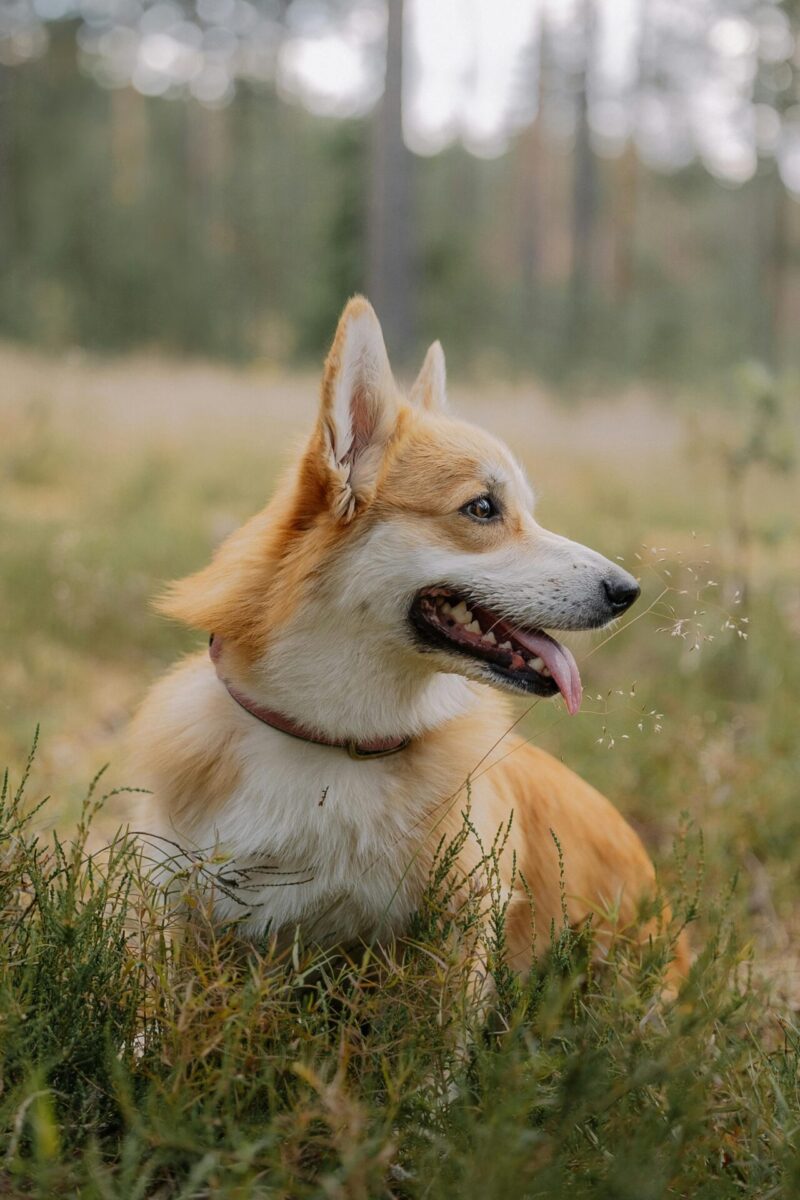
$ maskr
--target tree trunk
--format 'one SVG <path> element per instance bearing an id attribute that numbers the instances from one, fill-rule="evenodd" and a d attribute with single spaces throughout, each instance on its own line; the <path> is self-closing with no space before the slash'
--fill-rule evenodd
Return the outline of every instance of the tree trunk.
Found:
<path id="1" fill-rule="evenodd" d="M 3 252 L 10 251 L 12 211 L 11 199 L 10 142 L 11 133 L 10 126 L 10 104 L 11 68 L 0 63 L 0 248 Z"/>
<path id="2" fill-rule="evenodd" d="M 131 87 L 113 89 L 110 96 L 112 193 L 115 203 L 125 206 L 133 205 L 139 200 L 147 168 L 147 142 L 148 138 L 147 117 L 144 98 Z"/>
<path id="3" fill-rule="evenodd" d="M 613 290 L 615 301 L 623 316 L 627 315 L 635 281 L 635 250 L 638 182 L 638 161 L 634 145 L 630 140 L 615 165 L 615 193 L 613 203 L 613 224 L 614 230 L 613 253 Z"/>
<path id="4" fill-rule="evenodd" d="M 786 328 L 787 290 L 787 265 L 790 261 L 788 230 L 789 205 L 786 190 L 776 167 L 771 174 L 770 207 L 772 222 L 772 232 L 765 270 L 765 290 L 771 321 L 771 340 L 772 360 L 770 364 L 776 372 L 783 367 L 784 333 Z"/>
<path id="5" fill-rule="evenodd" d="M 584 40 L 583 61 L 578 81 L 576 103 L 577 107 L 572 196 L 572 226 L 571 235 L 572 251 L 569 290 L 568 319 L 566 333 L 568 343 L 578 351 L 586 342 L 589 309 L 595 224 L 598 196 L 597 168 L 591 143 L 588 109 L 588 75 L 593 55 L 594 33 L 594 13 L 592 0 L 585 0 L 583 8 Z"/>
<path id="6" fill-rule="evenodd" d="M 754 243 L 756 285 L 753 289 L 752 300 L 753 344 L 757 355 L 770 370 L 776 370 L 779 364 L 779 331 L 783 294 L 783 260 L 785 256 L 785 230 L 783 206 L 783 187 L 775 163 L 771 161 L 762 165 L 752 184 L 755 231 Z"/>
<path id="7" fill-rule="evenodd" d="M 548 48 L 546 26 L 543 20 L 540 27 L 537 48 L 538 58 L 538 69 L 536 77 L 537 102 L 533 120 L 520 139 L 520 159 L 522 200 L 519 221 L 518 250 L 525 321 L 529 333 L 534 330 L 539 316 L 538 310 L 541 264 L 541 242 L 544 220 L 547 210 L 544 182 L 546 167 L 546 148 L 543 128 L 548 76 Z"/>
<path id="8" fill-rule="evenodd" d="M 414 339 L 413 300 L 412 173 L 413 159 L 404 142 L 402 124 L 404 0 L 389 0 L 385 90 L 373 118 L 370 172 L 371 176 L 367 226 L 367 292 L 382 322 L 389 350 L 395 360 L 402 364 L 410 358 Z"/>

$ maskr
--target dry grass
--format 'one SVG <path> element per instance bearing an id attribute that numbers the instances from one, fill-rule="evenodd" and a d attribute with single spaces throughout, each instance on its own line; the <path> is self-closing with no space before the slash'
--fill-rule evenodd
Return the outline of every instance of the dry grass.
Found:
<path id="1" fill-rule="evenodd" d="M 543 523 L 617 557 L 642 575 L 645 595 L 632 619 L 603 646 L 600 638 L 577 641 L 588 695 L 581 715 L 570 722 L 557 704 L 537 704 L 526 720 L 526 732 L 604 789 L 644 833 L 669 887 L 682 888 L 672 848 L 685 814 L 705 836 L 704 904 L 693 938 L 698 949 L 713 936 L 715 901 L 739 881 L 726 908 L 767 987 L 744 1026 L 725 1032 L 733 1075 L 704 1080 L 708 1111 L 695 1113 L 705 1143 L 717 1128 L 730 1156 L 747 1158 L 735 1182 L 701 1194 L 702 1174 L 669 1174 L 649 1191 L 625 1192 L 613 1170 L 591 1195 L 778 1195 L 792 1173 L 775 1165 L 793 1151 L 794 1097 L 782 1096 L 780 1153 L 762 1130 L 745 1149 L 744 1119 L 730 1120 L 719 1087 L 744 1105 L 746 1077 L 760 1099 L 759 1131 L 774 1103 L 775 1063 L 753 1059 L 747 1039 L 789 1052 L 800 1001 L 796 882 L 800 821 L 797 792 L 800 758 L 794 718 L 800 698 L 800 602 L 796 581 L 800 531 L 793 476 L 756 465 L 741 493 L 751 535 L 744 560 L 731 525 L 722 454 L 741 437 L 749 416 L 706 397 L 661 398 L 634 388 L 621 397 L 557 398 L 531 386 L 489 388 L 454 386 L 451 406 L 505 436 L 531 470 Z M 135 785 L 119 762 L 126 720 L 148 685 L 195 638 L 156 619 L 147 606 L 164 581 L 201 565 L 220 538 L 265 501 L 280 464 L 313 417 L 317 386 L 313 378 L 141 359 L 107 363 L 77 357 L 52 361 L 7 347 L 0 351 L 0 600 L 7 631 L 0 666 L 0 755 L 18 775 L 37 723 L 43 728 L 32 793 L 55 797 L 36 819 L 72 834 L 88 778 L 109 761 L 108 785 Z M 378 1101 L 368 1032 L 353 1085 L 347 1051 L 328 1042 L 343 1018 L 315 1014 L 312 1039 L 326 1066 L 291 1031 L 299 1020 L 286 993 L 251 1025 L 239 1006 L 265 996 L 264 963 L 250 976 L 225 957 L 221 986 L 207 964 L 195 992 L 161 995 L 175 1020 L 195 1023 L 183 1048 L 175 1038 L 148 1077 L 176 1128 L 189 1117 L 175 1109 L 182 1088 L 203 1108 L 185 1052 L 208 1055 L 220 1031 L 204 1018 L 216 1003 L 235 1007 L 248 1063 L 255 1038 L 298 1039 L 299 1086 L 272 1073 L 269 1102 L 289 1131 L 277 1195 L 446 1195 L 445 1174 L 426 1190 L 391 1173 L 399 1151 L 429 1171 L 448 1145 L 476 1170 L 482 1124 L 507 1137 L 487 1115 L 492 1107 L 532 1142 L 527 1166 L 540 1154 L 542 1178 L 567 1179 L 569 1153 L 580 1163 L 596 1128 L 611 1128 L 592 1098 L 581 1152 L 544 1117 L 540 1127 L 510 1101 L 490 1057 L 479 1061 L 479 1100 L 446 1123 L 428 1113 L 428 1148 L 395 1080 Z M 579 1047 L 584 1034 L 620 1041 L 618 1072 L 635 1042 L 623 994 L 612 989 L 614 999 L 588 1017 L 555 1005 L 551 1033 Z M 407 1068 L 418 1089 L 428 1070 L 416 1059 L 439 1051 L 384 1023 L 394 1073 Z M 161 1195 L 251 1195 L 204 1183 L 188 1186 L 192 1154 L 174 1152 Z M 705 1044 L 678 1015 L 670 1026 L 667 1076 L 682 1080 L 681 1046 L 702 1058 Z M 542 1036 L 540 1009 L 503 1062 L 533 1106 L 525 1038 Z M 403 1005 L 422 1023 L 427 978 L 419 963 L 392 984 Z M 126 817 L 126 798 L 117 795 L 93 822 L 89 845 L 98 846 Z M 692 1004 L 719 1005 L 732 959 L 721 952 L 709 959 L 716 999 L 696 989 Z M 335 1187 L 313 1171 L 315 1128 L 338 1164 Z M 91 1195 L 126 1195 L 111 1148 L 103 1143 L 111 1184 Z M 359 1020 L 384 1021 L 365 977 Z M 252 1180 L 228 1132 L 217 1164 L 236 1160 L 240 1179 Z M 152 1111 L 136 1152 L 147 1157 L 160 1124 Z M 615 1155 L 636 1126 L 635 1106 L 623 1107 L 631 1126 L 620 1119 Z M 196 1147 L 214 1126 L 195 1116 L 186 1144 Z M 500 1170 L 481 1195 L 511 1195 Z M 353 995 L 338 976 L 333 991 L 345 1009 Z M 236 1087 L 221 1065 L 214 1085 Z M 370 1115 L 374 1103 L 382 1114 L 379 1133 Z M 455 1170 L 449 1195 L 467 1179 Z M 63 1144 L 85 1145 L 73 1129 Z M 135 1063 L 130 1087 L 144 1087 Z M 527 1153 L 514 1141 L 509 1162 Z M 38 1195 L 50 1194 L 46 1168 Z M 601 1146 L 595 1170 L 607 1171 Z"/>

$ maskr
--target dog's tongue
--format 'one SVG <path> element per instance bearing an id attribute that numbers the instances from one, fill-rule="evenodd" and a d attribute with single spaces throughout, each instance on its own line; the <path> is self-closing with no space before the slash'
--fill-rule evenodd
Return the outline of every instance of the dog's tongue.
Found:
<path id="1" fill-rule="evenodd" d="M 574 715 L 579 711 L 582 698 L 582 686 L 578 667 L 574 657 L 569 649 L 545 633 L 515 630 L 514 639 L 525 647 L 534 656 L 541 657 L 551 674 L 564 698 L 569 714 Z"/>

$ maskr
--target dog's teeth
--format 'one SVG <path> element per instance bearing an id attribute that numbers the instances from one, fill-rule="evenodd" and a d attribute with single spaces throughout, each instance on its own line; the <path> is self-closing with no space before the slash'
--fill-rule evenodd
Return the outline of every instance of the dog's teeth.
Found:
<path id="1" fill-rule="evenodd" d="M 464 601 L 460 601 L 457 605 L 453 606 L 450 614 L 457 623 L 464 624 L 469 623 L 472 619 L 472 614 L 467 608 Z"/>
<path id="2" fill-rule="evenodd" d="M 505 641 L 499 644 L 498 649 L 502 650 L 511 651 L 512 647 L 510 641 Z"/>
<path id="3" fill-rule="evenodd" d="M 544 673 L 545 664 L 541 657 L 536 657 L 528 660 L 527 664 L 530 668 L 539 673 Z"/>
<path id="4" fill-rule="evenodd" d="M 452 607 L 449 602 L 446 601 L 441 604 L 441 611 L 446 615 L 452 615 Z"/>
<path id="5" fill-rule="evenodd" d="M 496 645 L 496 638 L 493 632 L 490 630 L 483 635 L 483 640 L 487 642 L 492 645 Z"/>
<path id="6" fill-rule="evenodd" d="M 547 666 L 543 666 L 540 672 L 543 676 L 547 677 L 551 677 L 551 671 Z"/>
<path id="7" fill-rule="evenodd" d="M 466 631 L 469 632 L 480 635 L 482 631 L 479 622 L 476 620 L 472 620 L 470 624 L 466 625 Z"/>

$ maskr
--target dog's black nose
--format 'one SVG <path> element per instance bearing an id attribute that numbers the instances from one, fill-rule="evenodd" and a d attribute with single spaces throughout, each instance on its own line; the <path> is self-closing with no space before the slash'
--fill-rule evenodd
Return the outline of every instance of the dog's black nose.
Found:
<path id="1" fill-rule="evenodd" d="M 639 596 L 641 591 L 639 584 L 628 573 L 620 573 L 619 576 L 604 579 L 603 586 L 608 601 L 614 613 L 618 615 L 627 610 L 636 600 Z"/>

